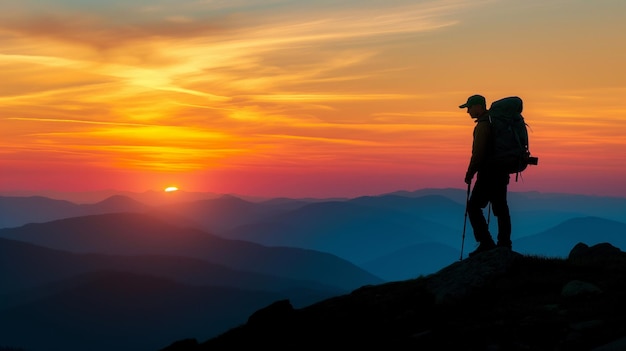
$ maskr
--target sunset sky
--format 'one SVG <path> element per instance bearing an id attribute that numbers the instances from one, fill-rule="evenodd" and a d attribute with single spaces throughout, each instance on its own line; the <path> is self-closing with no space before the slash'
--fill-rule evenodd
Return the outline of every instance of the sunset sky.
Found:
<path id="1" fill-rule="evenodd" d="M 266 196 L 319 197 L 374 195 L 392 191 L 447 187 L 463 188 L 474 124 L 464 109 L 457 108 L 472 94 L 483 94 L 490 101 L 516 94 L 524 99 L 532 153 L 539 158 L 539 166 L 529 168 L 518 182 L 512 181 L 509 191 L 533 191 L 626 196 L 626 0 L 433 1 L 379 0 L 17 0 L 0 2 L 0 192 L 22 190 L 87 191 L 105 189 L 133 191 L 160 190 L 173 185 L 181 190 Z"/>

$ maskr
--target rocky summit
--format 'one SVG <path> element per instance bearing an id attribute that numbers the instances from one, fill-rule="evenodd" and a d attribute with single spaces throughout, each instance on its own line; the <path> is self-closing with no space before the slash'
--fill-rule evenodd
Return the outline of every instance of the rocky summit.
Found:
<path id="1" fill-rule="evenodd" d="M 175 341 L 161 351 L 231 350 L 245 347 L 266 348 L 281 350 L 349 347 L 371 347 L 388 350 L 590 350 L 598 351 L 626 350 L 626 254 L 608 243 L 590 246 L 579 242 L 565 259 L 525 255 L 503 248 L 497 248 L 452 264 L 431 275 L 373 286 L 364 286 L 348 294 L 328 299 L 300 309 L 294 309 L 288 300 L 277 301 L 251 315 L 247 323 L 206 341 L 191 339 Z"/>

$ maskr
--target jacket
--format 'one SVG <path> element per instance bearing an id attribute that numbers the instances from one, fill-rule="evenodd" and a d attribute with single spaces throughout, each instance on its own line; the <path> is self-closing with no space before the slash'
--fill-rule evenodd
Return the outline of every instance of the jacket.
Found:
<path id="1" fill-rule="evenodd" d="M 490 170 L 490 166 L 492 155 L 492 143 L 491 128 L 488 110 L 484 114 L 475 119 L 476 124 L 474 128 L 473 135 L 472 153 L 466 175 L 466 179 L 470 179 L 477 173 L 482 173 Z"/>

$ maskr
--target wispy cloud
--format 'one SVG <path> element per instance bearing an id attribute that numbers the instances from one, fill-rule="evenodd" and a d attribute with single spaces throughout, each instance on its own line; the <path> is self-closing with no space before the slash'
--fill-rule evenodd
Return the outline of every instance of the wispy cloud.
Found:
<path id="1" fill-rule="evenodd" d="M 594 7 L 599 15 L 616 13 L 625 5 L 597 6 L 581 2 L 556 19 L 561 26 L 554 30 L 549 17 L 567 2 L 480 0 L 385 1 L 277 0 L 24 0 L 0 2 L 0 72 L 4 81 L 0 87 L 2 152 L 16 159 L 56 153 L 126 168 L 177 171 L 260 164 L 295 164 L 299 160 L 317 165 L 339 159 L 337 167 L 368 163 L 407 165 L 412 158 L 419 165 L 459 161 L 465 154 L 471 123 L 457 107 L 460 98 L 477 90 L 486 94 L 523 93 L 533 114 L 529 117 L 536 131 L 557 131 L 549 137 L 536 135 L 539 147 L 571 137 L 592 136 L 589 140 L 622 146 L 617 136 L 624 119 L 621 59 L 626 49 L 589 39 L 594 36 L 606 38 L 619 31 L 626 22 L 585 16 L 581 9 Z M 540 12 L 530 29 L 522 19 Z M 593 47 L 592 55 L 580 53 L 578 47 Z M 585 23 L 584 30 L 567 23 Z M 494 44 L 508 55 L 494 52 Z M 582 40 L 579 46 L 568 45 L 576 40 Z M 467 40 L 479 37 L 479 44 Z M 577 35 L 570 38 L 568 27 Z M 438 161 L 427 160 L 435 154 Z"/>

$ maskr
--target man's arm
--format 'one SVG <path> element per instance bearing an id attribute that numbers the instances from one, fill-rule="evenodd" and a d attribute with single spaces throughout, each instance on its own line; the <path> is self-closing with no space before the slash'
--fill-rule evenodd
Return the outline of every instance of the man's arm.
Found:
<path id="1" fill-rule="evenodd" d="M 479 169 L 483 168 L 487 158 L 488 149 L 491 127 L 488 121 L 480 121 L 476 126 L 474 130 L 474 138 L 472 148 L 472 154 L 465 178 L 466 185 L 470 183 L 473 177 Z"/>

